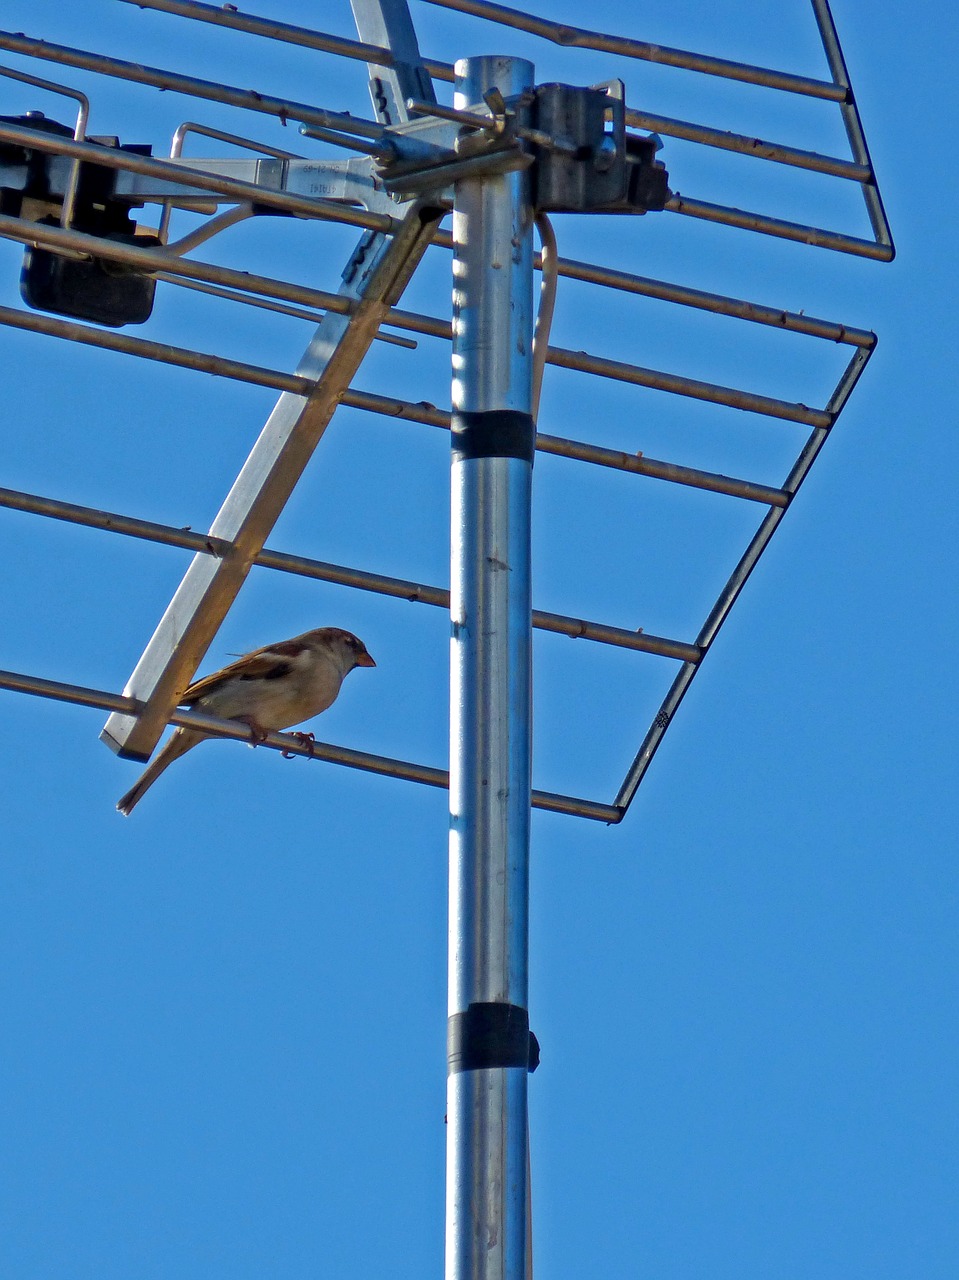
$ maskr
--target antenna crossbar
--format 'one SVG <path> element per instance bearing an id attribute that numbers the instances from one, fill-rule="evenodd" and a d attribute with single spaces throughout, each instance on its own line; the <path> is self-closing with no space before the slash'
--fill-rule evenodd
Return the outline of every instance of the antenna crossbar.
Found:
<path id="1" fill-rule="evenodd" d="M 83 234 L 0 216 L 0 233 L 20 240 L 76 249 L 94 256 L 176 272 L 209 282 L 261 290 L 290 301 L 309 301 L 346 316 L 353 306 L 344 296 L 282 284 L 264 277 L 252 277 L 245 283 L 242 273 L 206 264 L 188 263 L 162 250 L 138 249 Z M 551 365 L 779 419 L 823 427 L 830 425 L 829 414 L 808 406 L 583 352 L 550 346 L 545 359 Z M 180 354 L 166 361 L 218 372 L 243 380 L 302 392 L 309 385 L 306 379 L 227 360 L 219 370 L 212 364 L 222 358 L 197 353 L 198 363 L 188 362 L 190 353 L 181 348 L 167 347 L 167 352 Z M 391 308 L 386 319 L 392 326 L 445 339 L 452 337 L 451 322 Z M 40 315 L 32 326 L 26 314 L 0 308 L 8 323 L 18 323 L 13 317 L 23 315 L 22 327 L 33 327 L 37 331 L 56 332 Z M 116 334 L 105 345 L 136 354 L 139 340 Z M 101 331 L 78 326 L 72 331 L 77 340 L 97 345 L 93 336 Z M 144 345 L 138 354 L 147 354 L 150 345 Z"/>
<path id="2" fill-rule="evenodd" d="M 846 98 L 846 90 L 832 83 L 650 43 L 589 30 L 539 17 L 487 0 L 425 0 L 429 3 L 535 35 L 567 48 L 588 49 L 661 64 L 781 90 L 806 96 L 839 102 Z"/>
<path id="3" fill-rule="evenodd" d="M 891 261 L 895 255 L 891 242 L 879 243 L 807 225 L 774 218 L 761 214 L 690 198 L 676 194 L 665 204 L 665 211 L 740 229 L 767 234 L 778 238 L 885 262 Z"/>
<path id="4" fill-rule="evenodd" d="M 833 101 L 839 105 L 854 158 L 849 161 L 702 125 L 632 110 L 625 113 L 628 124 L 732 152 L 855 181 L 861 186 L 874 237 L 870 240 L 676 193 L 666 206 L 667 211 L 723 225 L 830 250 L 889 262 L 896 253 L 827 0 L 811 0 L 833 81 L 826 82 L 599 33 L 533 16 L 484 0 L 428 0 L 435 4 L 545 37 L 561 45 L 599 50 Z M 318 136 L 365 149 L 357 139 L 367 139 L 374 152 L 383 146 L 384 124 L 235 87 L 52 44 L 13 33 L 0 33 L 1 48 L 141 83 L 301 122 Z M 367 61 L 371 67 L 391 68 L 396 60 L 387 48 L 183 0 L 145 0 L 140 6 Z M 423 70 L 442 79 L 452 79 L 452 67 L 445 63 L 426 63 Z"/>
<path id="5" fill-rule="evenodd" d="M 9 51 L 156 88 L 272 116 L 284 121 L 290 120 L 314 126 L 333 128 L 362 137 L 379 139 L 383 132 L 383 124 L 355 116 L 228 85 L 119 59 L 10 32 L 0 31 L 0 47 Z"/>
<path id="6" fill-rule="evenodd" d="M 307 395 L 314 384 L 310 379 L 188 349 L 146 340 L 32 312 L 0 307 L 0 325 L 81 343 L 87 345 L 296 394 Z M 782 489 L 724 475 L 575 440 L 538 433 L 537 451 L 773 506 L 788 506 L 789 495 Z M 423 402 L 411 402 L 350 387 L 341 394 L 339 402 L 347 407 L 450 430 L 450 413 Z"/>
<path id="7" fill-rule="evenodd" d="M 0 489 L 0 507 L 42 516 L 225 559 L 237 550 L 236 545 L 224 538 L 14 490 Z M 264 548 L 254 558 L 254 565 L 404 600 L 448 609 L 450 598 L 448 589 Z M 698 648 L 685 642 L 556 613 L 533 610 L 533 626 L 541 630 L 696 664 L 701 656 Z"/>
<path id="8" fill-rule="evenodd" d="M 443 789 L 449 787 L 449 773 L 444 769 L 319 741 L 306 745 L 293 734 L 271 733 L 264 739 L 255 741 L 256 746 L 278 751 L 287 756 L 294 755 Z M 72 683 L 52 680 L 8 670 L 0 670 L 0 689 L 33 695 L 65 703 L 109 711 L 113 714 L 134 716 L 143 710 L 143 703 L 128 696 Z M 614 824 L 622 820 L 625 812 L 614 805 L 554 792 L 533 790 L 531 806 L 542 810 Z M 185 710 L 172 712 L 170 725 L 196 728 L 209 736 L 253 743 L 251 729 L 239 721 L 223 719 L 199 712 Z"/>
<path id="9" fill-rule="evenodd" d="M 763 140 L 759 138 L 657 115 L 635 109 L 626 108 L 626 121 L 629 126 L 760 159 L 847 179 L 861 183 L 872 181 L 873 176 L 871 166 Z"/>
<path id="10" fill-rule="evenodd" d="M 350 307 L 340 294 L 186 258 L 163 249 L 140 248 L 0 214 L 0 236 L 75 251 L 120 262 L 143 271 L 164 271 L 290 302 L 346 313 Z M 556 268 L 560 276 L 613 289 L 839 343 L 868 347 L 875 346 L 875 333 L 852 326 L 629 273 L 594 264 L 559 257 Z M 451 336 L 449 321 L 393 307 L 388 323 L 414 332 L 445 339 Z M 448 248 L 448 233 L 439 231 L 433 243 Z"/>
<path id="11" fill-rule="evenodd" d="M 386 47 L 336 36 L 313 29 L 263 18 L 192 0 L 121 0 L 142 9 L 151 9 L 290 44 L 336 55 L 384 67 L 392 67 L 397 62 L 393 51 Z M 423 66 L 432 78 L 453 82 L 454 73 L 452 64 L 424 59 Z"/>

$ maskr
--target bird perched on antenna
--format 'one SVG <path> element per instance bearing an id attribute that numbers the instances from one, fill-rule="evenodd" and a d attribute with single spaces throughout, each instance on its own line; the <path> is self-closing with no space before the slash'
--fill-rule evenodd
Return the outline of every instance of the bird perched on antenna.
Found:
<path id="1" fill-rule="evenodd" d="M 326 710 L 337 698 L 343 679 L 355 667 L 372 667 L 376 665 L 362 641 L 348 631 L 326 626 L 256 650 L 217 672 L 194 682 L 177 704 L 249 724 L 255 739 L 263 740 L 269 733 L 294 726 Z M 117 809 L 127 816 L 166 767 L 210 735 L 194 729 L 179 727 L 129 791 L 118 802 Z"/>

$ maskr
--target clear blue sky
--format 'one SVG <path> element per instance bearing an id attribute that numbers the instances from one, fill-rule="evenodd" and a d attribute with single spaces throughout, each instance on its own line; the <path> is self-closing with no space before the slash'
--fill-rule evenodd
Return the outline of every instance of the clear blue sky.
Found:
<path id="1" fill-rule="evenodd" d="M 532 824 L 531 1018 L 544 1058 L 531 1084 L 536 1279 L 597 1276 L 690 1280 L 951 1280 L 959 1271 L 957 1184 L 955 510 L 953 155 L 955 18 L 948 6 L 836 0 L 835 12 L 899 251 L 887 266 L 673 217 L 555 219 L 563 254 L 877 330 L 880 346 L 836 430 L 698 677 L 626 821 L 617 829 L 537 813 Z M 14 1280 L 297 1280 L 319 1276 L 418 1278 L 441 1273 L 445 1130 L 446 816 L 444 793 L 225 743 L 206 744 L 169 772 L 128 821 L 113 810 L 137 770 L 98 743 L 101 714 L 2 692 L 0 907 L 0 1272 Z M 274 393 L 0 329 L 4 486 L 198 529 L 207 528 L 271 406 Z M 536 463 L 535 604 L 690 641 L 761 514 L 755 506 L 541 456 Z M 1 667 L 120 690 L 186 566 L 187 553 L 0 510 Z M 351 676 L 337 705 L 314 727 L 323 739 L 444 765 L 448 624 L 441 611 L 259 570 L 253 573 L 203 665 L 316 625 L 345 625 L 363 637 L 379 665 Z M 270 542 L 273 547 L 429 582 L 447 582 L 448 439 L 431 428 L 339 412 Z M 564 283 L 553 336 L 557 343 L 821 406 L 839 373 L 841 353 L 828 345 Z M 105 0 L 6 0 L 5 28 L 367 116 L 365 68 Z M 536 644 L 536 786 L 610 799 L 674 670 L 668 661 L 540 634 Z M 514 51 L 535 60 L 538 79 L 588 83 L 622 75 L 634 106 L 845 156 L 838 112 L 603 54 L 573 54 L 411 0 L 426 57 Z M 543 395 L 542 430 L 781 484 L 803 429 L 552 369 Z M 827 73 L 807 3 L 544 0 L 534 11 L 646 40 L 823 77 Z M 666 140 L 672 186 L 685 194 L 868 235 L 859 193 L 842 184 Z M 6 56 L 0 61 L 90 90 L 93 131 L 166 150 L 174 127 L 192 118 L 318 156 L 324 151 L 271 120 Z M 307 342 L 309 325 L 163 288 L 144 336 L 290 370 Z M 266 218 L 228 232 L 196 256 L 333 289 L 356 232 Z M 448 347 L 426 338 L 414 354 L 377 343 L 358 386 L 448 405 Z M 255 12 L 351 35 L 348 1 L 260 0 Z M 405 305 L 448 315 L 448 254 L 434 250 Z M 0 80 L 0 114 L 64 110 L 55 100 Z M 0 244 L 0 303 L 16 306 L 20 250 Z"/>

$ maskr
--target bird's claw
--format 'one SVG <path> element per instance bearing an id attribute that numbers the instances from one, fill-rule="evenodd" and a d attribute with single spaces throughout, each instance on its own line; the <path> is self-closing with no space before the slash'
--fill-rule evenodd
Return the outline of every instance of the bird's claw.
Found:
<path id="1" fill-rule="evenodd" d="M 307 752 L 311 758 L 315 753 L 315 735 L 310 732 L 296 731 L 290 735 L 298 740 L 300 744 Z M 292 758 L 298 753 L 284 749 L 281 753 L 282 757 L 288 759 Z"/>
<path id="2" fill-rule="evenodd" d="M 235 717 L 250 728 L 251 737 L 250 744 L 254 748 L 267 740 L 270 735 L 268 730 L 264 730 L 252 717 L 244 716 Z"/>

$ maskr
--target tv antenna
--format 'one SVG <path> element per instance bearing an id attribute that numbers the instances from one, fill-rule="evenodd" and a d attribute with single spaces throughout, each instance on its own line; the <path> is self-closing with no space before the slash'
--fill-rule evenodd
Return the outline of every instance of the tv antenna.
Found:
<path id="1" fill-rule="evenodd" d="M 452 62 L 424 59 L 406 0 L 352 0 L 356 41 L 191 0 L 121 0 L 139 7 L 368 65 L 372 106 L 369 118 L 12 33 L 0 32 L 0 49 L 27 62 L 168 91 L 291 124 L 337 157 L 311 157 L 195 120 L 182 121 L 163 160 L 146 144 L 89 134 L 90 99 L 76 88 L 15 67 L 0 67 L 7 94 L 54 93 L 76 104 L 75 118 L 64 124 L 31 108 L 0 116 L 0 235 L 25 246 L 20 307 L 0 306 L 1 325 L 276 389 L 280 397 L 208 532 L 202 533 L 9 489 L 0 490 L 0 506 L 185 549 L 196 554 L 121 694 L 18 672 L 0 672 L 0 687 L 109 711 L 102 738 L 120 756 L 148 760 L 168 723 L 247 740 L 247 726 L 176 708 L 254 564 L 449 610 L 451 626 L 450 768 L 274 734 L 267 746 L 450 791 L 450 843 L 447 1222 L 447 1280 L 528 1280 L 531 1270 L 526 1081 L 539 1056 L 528 1015 L 528 879 L 530 807 L 616 824 L 624 817 L 691 682 L 842 411 L 876 345 L 870 330 L 560 256 L 549 214 L 610 217 L 675 215 L 877 261 L 891 261 L 894 248 L 828 0 L 811 0 L 830 78 L 816 79 L 570 26 L 485 0 L 426 0 L 433 5 L 497 25 L 497 44 L 510 32 L 609 58 L 611 71 L 636 60 L 810 100 L 842 115 L 850 155 L 837 157 L 649 112 L 628 100 L 622 80 L 572 84 L 542 79 L 526 57 L 472 56 Z M 675 638 L 533 608 L 530 562 L 532 469 L 536 451 L 758 505 L 759 523 L 695 637 Z M 449 430 L 452 442 L 451 567 L 449 589 L 269 549 L 265 543 L 340 404 Z M 566 280 L 821 340 L 848 349 L 849 360 L 822 408 L 548 343 L 558 283 Z M 536 628 L 661 657 L 677 664 L 674 676 L 611 800 L 531 788 L 532 630 Z M 759 483 L 535 430 L 544 370 L 557 367 L 804 426 L 808 433 L 782 484 Z M 872 235 L 861 236 L 678 194 L 670 139 L 831 177 L 860 187 Z M 148 321 L 159 288 L 187 287 L 230 302 L 316 319 L 316 331 L 293 373 L 120 332 Z M 361 232 L 336 291 L 250 273 L 192 257 L 193 251 L 241 220 L 272 215 L 349 224 Z M 451 410 L 361 390 L 352 383 L 375 339 L 410 347 L 410 333 L 447 339 L 452 345 Z M 402 294 L 432 245 L 452 253 L 453 321 L 400 308 Z M 189 134 L 247 151 L 241 157 L 186 158 L 183 143 Z M 184 209 L 207 218 L 176 239 L 173 220 Z M 159 207 L 157 227 L 140 227 L 133 214 L 147 204 Z M 437 99 L 436 84 L 453 84 L 452 103 Z"/>

